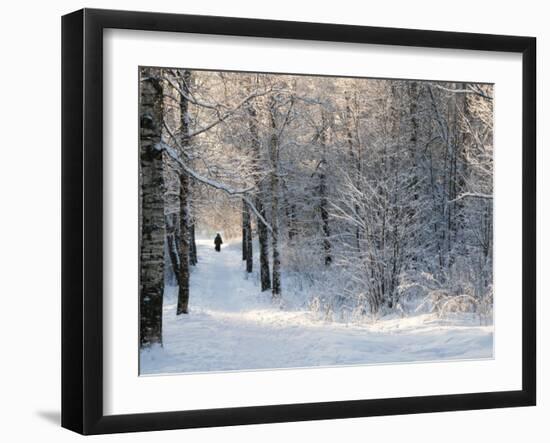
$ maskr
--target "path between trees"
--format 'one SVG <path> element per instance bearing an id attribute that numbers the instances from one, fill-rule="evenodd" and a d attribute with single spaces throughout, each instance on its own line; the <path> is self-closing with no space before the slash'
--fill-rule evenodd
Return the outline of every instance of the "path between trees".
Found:
<path id="1" fill-rule="evenodd" d="M 316 314 L 304 309 L 282 310 L 270 302 L 270 292 L 260 292 L 256 273 L 247 276 L 241 256 L 241 242 L 225 243 L 219 253 L 214 250 L 213 239 L 197 240 L 199 263 L 191 274 L 190 307 L 189 315 L 176 316 L 177 287 L 166 286 L 163 313 L 164 346 L 141 350 L 140 374 L 244 370 L 422 361 L 455 359 L 492 358 L 493 328 L 470 324 L 449 325 L 428 315 L 382 320 L 374 324 L 354 324 L 323 321 Z"/>

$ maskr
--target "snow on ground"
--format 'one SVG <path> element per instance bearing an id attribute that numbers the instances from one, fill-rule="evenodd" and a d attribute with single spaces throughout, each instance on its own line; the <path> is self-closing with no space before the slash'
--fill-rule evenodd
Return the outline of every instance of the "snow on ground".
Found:
<path id="1" fill-rule="evenodd" d="M 374 323 L 357 324 L 325 321 L 303 307 L 284 311 L 270 302 L 270 292 L 261 293 L 253 276 L 248 277 L 243 268 L 240 242 L 224 244 L 220 253 L 215 252 L 212 239 L 197 241 L 199 261 L 191 276 L 189 315 L 176 316 L 177 287 L 166 287 L 163 320 L 164 345 L 140 352 L 140 374 L 150 374 L 265 369 L 443 360 L 493 358 L 493 326 L 477 326 L 474 321 L 465 317 L 460 321 L 445 321 L 428 314 L 405 318 L 382 319 Z"/>

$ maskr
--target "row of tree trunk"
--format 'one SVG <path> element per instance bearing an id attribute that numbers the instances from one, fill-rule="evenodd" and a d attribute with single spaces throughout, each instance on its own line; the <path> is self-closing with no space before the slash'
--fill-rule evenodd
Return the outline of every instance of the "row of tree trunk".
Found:
<path id="1" fill-rule="evenodd" d="M 142 68 L 140 80 L 140 183 L 141 205 L 140 255 L 140 346 L 149 346 L 156 343 L 162 344 L 162 311 L 165 275 L 167 271 L 165 263 L 169 263 L 178 286 L 177 315 L 188 313 L 189 296 L 190 267 L 198 262 L 195 237 L 195 226 L 190 199 L 191 178 L 165 150 L 168 145 L 178 158 L 185 158 L 185 148 L 189 143 L 189 129 L 188 102 L 184 95 L 188 88 L 191 75 L 189 71 L 167 71 L 156 68 Z M 166 195 L 169 187 L 176 188 L 174 202 L 178 211 L 167 214 L 170 204 Z M 166 121 L 178 126 L 177 140 L 173 132 L 168 130 Z M 166 79 L 178 84 L 180 92 L 175 92 Z"/>
<path id="2" fill-rule="evenodd" d="M 163 104 L 162 87 L 158 70 L 151 69 L 141 78 L 140 117 L 140 147 L 141 209 L 140 256 L 140 344 L 144 346 L 162 342 L 162 311 L 164 287 L 164 246 L 165 236 L 164 203 L 163 191 L 164 187 L 163 161 L 163 153 L 160 147 L 162 132 L 162 108 Z"/>

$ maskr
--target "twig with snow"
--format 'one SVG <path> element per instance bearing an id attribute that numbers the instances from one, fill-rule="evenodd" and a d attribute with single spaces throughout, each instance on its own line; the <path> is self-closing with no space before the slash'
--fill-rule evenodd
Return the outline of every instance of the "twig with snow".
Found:
<path id="1" fill-rule="evenodd" d="M 454 200 L 450 200 L 446 203 L 450 204 L 463 199 L 468 198 L 489 199 L 493 199 L 493 195 L 481 193 L 466 192 L 453 199 Z"/>

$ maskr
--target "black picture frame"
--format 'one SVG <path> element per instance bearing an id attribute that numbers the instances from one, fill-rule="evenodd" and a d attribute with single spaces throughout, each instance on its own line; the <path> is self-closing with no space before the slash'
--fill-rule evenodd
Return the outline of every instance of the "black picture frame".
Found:
<path id="1" fill-rule="evenodd" d="M 526 406 L 536 405 L 536 38 L 357 26 L 157 13 L 83 9 L 64 16 L 62 20 L 62 426 L 83 434 L 96 434 L 341 418 Z M 516 391 L 476 393 L 298 404 L 290 404 L 106 416 L 103 412 L 103 344 L 102 340 L 103 310 L 102 290 L 103 278 L 103 145 L 103 30 L 108 28 L 324 41 L 522 53 L 522 160 L 523 182 L 522 197 L 522 270 L 518 269 L 518 278 L 522 278 L 522 389 Z"/>

